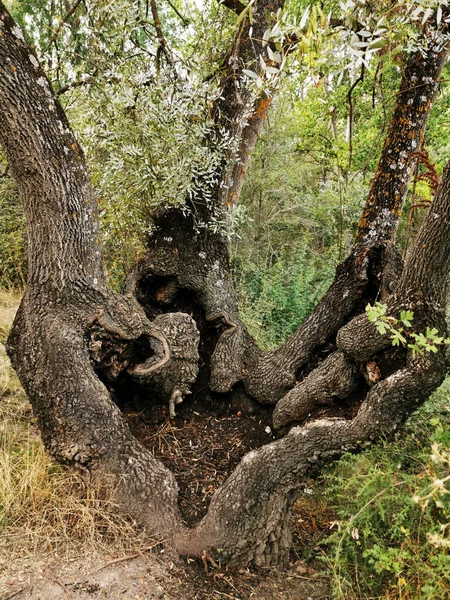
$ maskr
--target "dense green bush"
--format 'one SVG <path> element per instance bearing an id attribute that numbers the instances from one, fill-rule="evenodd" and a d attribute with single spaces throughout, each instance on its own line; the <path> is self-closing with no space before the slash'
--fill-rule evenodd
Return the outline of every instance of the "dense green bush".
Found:
<path id="1" fill-rule="evenodd" d="M 316 491 L 321 497 L 325 496 L 336 514 L 338 529 L 325 541 L 325 559 L 334 580 L 334 597 L 341 600 L 377 598 L 424 600 L 439 600 L 450 597 L 450 540 L 448 531 L 450 518 L 450 378 L 441 387 L 407 424 L 406 429 L 398 434 L 394 442 L 375 446 L 360 456 L 347 455 L 323 475 Z"/>
<path id="2" fill-rule="evenodd" d="M 293 260 L 282 258 L 266 268 L 252 268 L 248 265 L 235 273 L 242 317 L 250 331 L 260 345 L 266 348 L 276 347 L 292 334 L 310 313 L 327 288 L 334 274 L 334 261 L 330 258 L 314 256 L 306 247 L 300 247 Z"/>

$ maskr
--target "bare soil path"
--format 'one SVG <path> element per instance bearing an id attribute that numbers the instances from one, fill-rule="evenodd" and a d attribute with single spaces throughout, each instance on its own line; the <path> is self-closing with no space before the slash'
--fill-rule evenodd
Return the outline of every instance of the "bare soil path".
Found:
<path id="1" fill-rule="evenodd" d="M 10 589 L 0 596 L 0 600 L 99 600 L 141 600 L 248 600 L 331 600 L 329 582 L 300 561 L 285 571 L 243 571 L 232 574 L 226 571 L 204 572 L 203 565 L 189 564 L 160 555 L 154 551 L 139 557 L 118 562 L 97 559 L 90 561 L 88 557 L 64 562 L 57 558 L 32 565 L 17 565 L 19 571 L 8 583 Z"/>

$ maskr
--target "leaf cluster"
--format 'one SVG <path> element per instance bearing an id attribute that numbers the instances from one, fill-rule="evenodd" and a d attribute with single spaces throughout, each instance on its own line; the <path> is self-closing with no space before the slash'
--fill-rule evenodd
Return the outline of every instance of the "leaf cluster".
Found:
<path id="1" fill-rule="evenodd" d="M 325 495 L 329 507 L 335 510 L 334 532 L 325 542 L 326 549 L 324 559 L 330 569 L 334 583 L 334 597 L 340 600 L 352 600 L 378 597 L 393 600 L 440 600 L 450 594 L 450 557 L 448 553 L 450 501 L 448 452 L 450 443 L 449 404 L 450 380 L 447 379 L 442 386 L 433 396 L 407 423 L 405 432 L 400 433 L 393 442 L 371 448 L 362 455 L 347 455 L 325 473 L 317 491 L 321 498 Z"/>
<path id="2" fill-rule="evenodd" d="M 427 326 L 425 332 L 420 332 L 408 331 L 412 326 L 414 314 L 409 310 L 401 311 L 399 319 L 387 314 L 387 305 L 377 302 L 373 306 L 369 304 L 366 308 L 366 313 L 370 322 L 374 323 L 377 330 L 381 335 L 389 335 L 393 346 L 398 346 L 402 345 L 408 347 L 414 354 L 423 354 L 424 351 L 436 353 L 439 346 L 450 344 L 450 338 L 445 338 L 441 336 L 436 328 L 431 328 Z"/>

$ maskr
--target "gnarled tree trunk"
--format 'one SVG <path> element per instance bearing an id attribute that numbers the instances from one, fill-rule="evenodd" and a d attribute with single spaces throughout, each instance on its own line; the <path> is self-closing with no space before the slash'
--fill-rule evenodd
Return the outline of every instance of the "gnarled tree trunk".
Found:
<path id="1" fill-rule="evenodd" d="M 187 391 L 197 375 L 197 327 L 187 313 L 174 312 L 153 317 L 147 304 L 147 315 L 134 297 L 115 294 L 107 286 L 103 267 L 95 198 L 86 173 L 83 154 L 39 64 L 5 7 L 0 2 L 0 140 L 20 191 L 26 213 L 30 256 L 28 285 L 8 341 L 8 354 L 31 401 L 47 448 L 60 461 L 82 469 L 97 482 L 114 486 L 123 509 L 181 553 L 212 558 L 235 565 L 284 563 L 290 547 L 289 512 L 301 479 L 317 471 L 320 465 L 347 450 L 357 450 L 379 436 L 393 432 L 442 380 L 444 373 L 444 353 L 415 357 L 405 350 L 397 368 L 361 394 L 359 407 L 353 419 L 324 419 L 291 429 L 285 437 L 248 454 L 213 497 L 206 517 L 191 530 L 182 525 L 177 503 L 177 484 L 174 477 L 129 431 L 104 382 L 115 382 L 120 372 L 127 371 L 131 377 L 146 378 L 175 401 Z M 450 171 L 448 167 L 430 212 L 389 304 L 393 312 L 406 305 L 414 308 L 419 329 L 431 324 L 445 331 L 444 312 L 450 257 Z M 336 340 L 340 354 L 334 357 L 329 372 L 345 363 L 357 369 L 385 353 L 390 341 L 379 337 L 364 316 L 358 316 L 341 329 Z M 195 276 L 208 284 L 198 299 L 206 299 L 211 292 L 213 308 L 205 316 L 223 325 L 231 341 L 235 325 L 228 314 L 214 315 L 215 296 L 208 287 L 222 280 L 219 276 L 211 280 L 210 270 L 221 272 L 220 254 L 214 245 L 218 267 L 184 275 L 188 279 Z M 181 268 L 179 254 L 165 245 L 153 268 Z M 171 280 L 165 280 L 165 287 L 156 287 L 158 303 L 172 302 Z M 198 253 L 208 250 L 208 233 L 201 237 L 203 248 Z M 308 393 L 315 394 L 313 371 Z M 318 385 L 323 387 L 323 379 L 317 375 Z"/>
<path id="2" fill-rule="evenodd" d="M 272 100 L 263 92 L 256 96 L 251 84 L 247 82 L 243 69 L 252 69 L 264 77 L 259 60 L 264 53 L 263 35 L 268 26 L 268 18 L 284 5 L 284 0 L 258 0 L 252 6 L 252 23 L 246 15 L 237 31 L 220 86 L 221 92 L 213 106 L 211 116 L 215 125 L 215 133 L 204 143 L 213 144 L 227 140 L 222 161 L 215 171 L 204 176 L 194 197 L 186 198 L 184 209 L 164 208 L 156 214 L 146 253 L 126 280 L 122 291 L 135 295 L 150 317 L 161 313 L 180 309 L 193 312 L 201 332 L 200 353 L 204 367 L 200 387 L 219 392 L 228 392 L 234 384 L 242 379 L 245 362 L 244 355 L 254 343 L 240 319 L 229 266 L 229 245 L 224 225 L 229 207 L 237 202 L 252 153 Z M 246 7 L 237 2 L 224 2 L 225 6 L 238 13 Z M 290 387 L 295 382 L 290 378 Z"/>
<path id="3" fill-rule="evenodd" d="M 421 147 L 429 114 L 439 88 L 439 80 L 449 49 L 429 32 L 424 34 L 423 43 L 428 45 L 427 53 L 420 49 L 410 56 L 405 66 L 395 106 L 383 148 L 350 255 L 337 269 L 334 281 L 309 317 L 283 345 L 269 352 L 260 350 L 240 319 L 230 274 L 228 240 L 213 228 L 223 217 L 226 205 L 237 201 L 243 177 L 270 103 L 268 98 L 260 98 L 252 112 L 246 102 L 251 97 L 234 84 L 242 75 L 242 67 L 247 60 L 252 66 L 264 47 L 254 41 L 249 54 L 246 38 L 250 25 L 246 24 L 238 33 L 220 99 L 216 108 L 216 122 L 238 141 L 239 152 L 229 167 L 217 174 L 220 186 L 209 190 L 209 201 L 195 200 L 188 216 L 178 210 L 170 210 L 157 217 L 147 253 L 128 280 L 125 290 L 135 294 L 149 316 L 173 309 L 192 310 L 192 302 L 201 334 L 200 351 L 204 368 L 201 374 L 201 386 L 213 392 L 228 393 L 238 382 L 242 382 L 248 395 L 263 404 L 274 404 L 296 385 L 296 381 L 306 375 L 321 355 L 321 350 L 334 343 L 338 329 L 377 297 L 386 298 L 394 289 L 402 268 L 402 261 L 394 246 L 395 236 L 414 166 L 415 154 Z M 264 9 L 277 7 L 260 1 L 256 5 L 252 37 L 260 39 L 265 28 Z"/>

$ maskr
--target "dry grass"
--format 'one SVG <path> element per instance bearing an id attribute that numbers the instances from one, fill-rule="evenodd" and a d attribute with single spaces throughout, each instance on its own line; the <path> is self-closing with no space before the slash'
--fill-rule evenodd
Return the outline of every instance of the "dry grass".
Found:
<path id="1" fill-rule="evenodd" d="M 0 290 L 0 595 L 2 586 L 24 559 L 31 563 L 50 554 L 57 555 L 61 559 L 88 554 L 92 556 L 127 552 L 145 543 L 144 534 L 135 525 L 118 514 L 113 499 L 86 484 L 81 475 L 55 464 L 45 451 L 37 429 L 33 422 L 31 408 L 5 353 L 4 343 L 19 301 L 17 294 Z"/>

